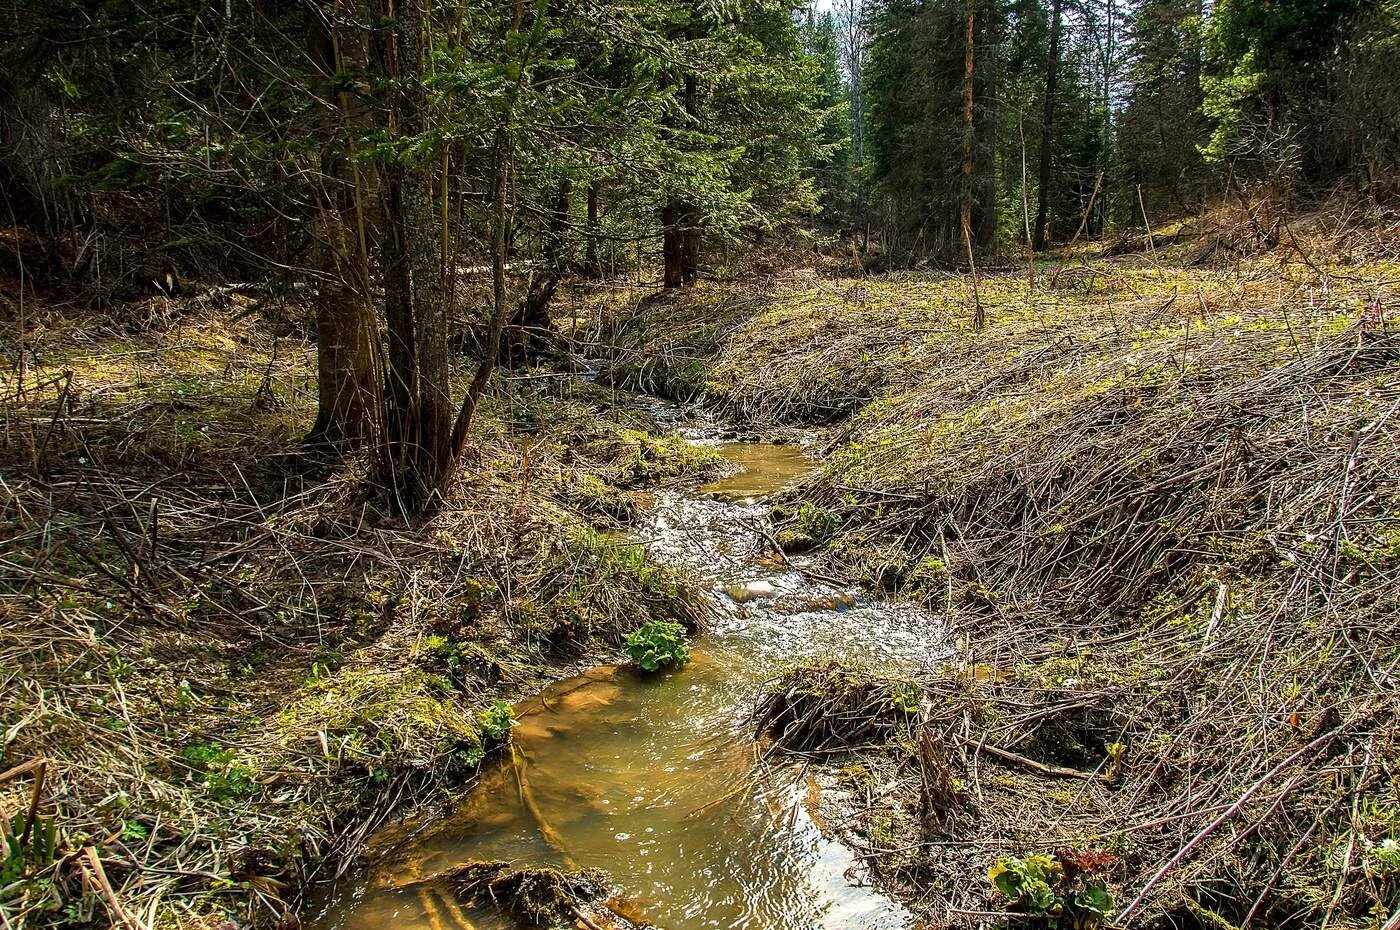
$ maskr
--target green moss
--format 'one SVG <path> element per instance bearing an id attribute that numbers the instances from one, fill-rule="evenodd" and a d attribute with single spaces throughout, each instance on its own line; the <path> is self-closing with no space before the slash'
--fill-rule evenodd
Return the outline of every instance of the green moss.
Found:
<path id="1" fill-rule="evenodd" d="M 715 449 L 694 444 L 677 435 L 658 435 L 637 431 L 623 431 L 620 435 L 622 442 L 633 450 L 630 461 L 625 466 L 624 475 L 637 482 L 676 478 L 697 477 L 711 474 L 724 467 L 724 461 Z"/>
<path id="2" fill-rule="evenodd" d="M 633 523 L 639 513 L 635 499 L 625 491 L 607 483 L 592 473 L 584 473 L 570 482 L 565 492 L 567 502 L 582 513 L 588 516 L 618 523 Z"/>
<path id="3" fill-rule="evenodd" d="M 799 553 L 809 551 L 818 545 L 818 541 L 811 536 L 799 530 L 793 529 L 782 529 L 777 532 L 775 539 L 778 548 L 785 553 Z"/>
<path id="4" fill-rule="evenodd" d="M 442 692 L 441 678 L 416 668 L 398 672 L 346 667 L 332 677 L 308 686 L 278 718 L 289 736 L 288 745 L 296 745 L 297 738 L 324 736 L 323 750 L 329 762 L 349 777 L 366 776 L 382 782 L 406 766 L 434 766 L 448 779 L 475 767 L 484 756 L 486 746 L 473 715 L 457 701 L 454 692 Z"/>

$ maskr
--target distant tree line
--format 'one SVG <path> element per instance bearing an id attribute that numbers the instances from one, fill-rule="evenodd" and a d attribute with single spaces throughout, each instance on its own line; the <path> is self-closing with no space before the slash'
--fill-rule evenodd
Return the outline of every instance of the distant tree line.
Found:
<path id="1" fill-rule="evenodd" d="M 1285 201 L 1344 182 L 1374 195 L 1394 196 L 1400 174 L 1400 3 L 1395 0 L 940 0 L 837 0 L 828 28 L 838 41 L 850 114 L 851 159 L 838 196 L 827 198 L 827 217 L 858 233 L 873 225 L 896 255 L 962 261 L 970 243 L 979 253 L 1018 243 L 1038 248 L 1188 213 L 1222 198 L 1266 193 Z"/>

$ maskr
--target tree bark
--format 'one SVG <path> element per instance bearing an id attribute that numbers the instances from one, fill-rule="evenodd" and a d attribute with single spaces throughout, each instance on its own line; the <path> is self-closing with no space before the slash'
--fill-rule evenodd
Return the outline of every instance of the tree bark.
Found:
<path id="1" fill-rule="evenodd" d="M 662 209 L 663 245 L 663 286 L 669 290 L 693 283 L 697 276 L 701 247 L 701 212 L 698 204 L 687 198 L 671 196 Z M 699 90 L 697 77 L 693 74 L 687 74 L 682 77 L 680 94 L 682 106 L 688 123 L 695 126 L 699 120 Z M 688 39 L 695 36 L 694 21 L 687 23 L 684 34 Z"/>
<path id="2" fill-rule="evenodd" d="M 963 143 L 962 184 L 960 210 L 960 224 L 965 247 L 970 260 L 972 253 L 972 221 L 974 186 L 974 146 L 975 142 L 974 119 L 974 52 L 975 0 L 965 0 L 965 45 L 962 96 Z"/>
<path id="3" fill-rule="evenodd" d="M 682 240 L 681 251 L 681 277 L 683 285 L 692 283 L 697 279 L 702 243 L 702 214 L 698 204 L 688 200 L 681 205 L 680 223 Z M 684 106 L 686 114 L 695 125 L 699 122 L 698 80 L 694 74 L 687 74 L 684 81 Z"/>
<path id="4" fill-rule="evenodd" d="M 684 284 L 683 267 L 683 236 L 681 228 L 682 207 L 679 201 L 671 198 L 662 209 L 661 221 L 663 234 L 663 286 L 667 289 L 679 288 Z"/>
<path id="5" fill-rule="evenodd" d="M 594 278 L 602 277 L 599 255 L 600 221 L 599 203 L 600 183 L 595 180 L 590 183 L 587 190 L 586 204 L 585 253 L 581 272 L 585 277 Z"/>
<path id="6" fill-rule="evenodd" d="M 317 92 L 324 102 L 320 123 L 322 147 L 318 218 L 321 279 L 318 283 L 316 305 L 318 414 L 308 438 L 311 442 L 356 444 L 376 436 L 383 404 L 377 326 L 369 295 L 368 264 L 358 218 L 358 184 L 337 139 L 337 128 L 354 118 L 345 94 L 333 91 L 333 76 L 341 70 L 342 62 L 334 26 L 322 9 L 309 7 L 306 18 L 307 52 L 319 75 Z"/>
<path id="7" fill-rule="evenodd" d="M 1045 245 L 1053 162 L 1054 120 L 1060 61 L 1060 43 L 1062 0 L 1052 0 L 1052 16 L 1040 150 L 1039 156 L 1038 205 L 1032 241 L 1032 250 L 1038 252 L 1043 251 Z"/>
<path id="8" fill-rule="evenodd" d="M 443 488 L 452 466 L 451 429 L 454 411 L 449 382 L 447 263 L 449 259 L 445 230 L 434 204 L 438 179 L 435 162 L 423 157 L 406 169 L 404 189 L 407 255 L 411 280 L 414 332 L 418 363 L 418 416 L 414 439 L 416 448 L 407 483 L 417 511 Z M 422 69 L 427 21 L 425 0 L 406 0 L 402 5 L 403 76 L 407 87 L 402 115 L 403 133 L 408 136 L 419 136 L 428 130 L 427 96 Z"/>
<path id="9" fill-rule="evenodd" d="M 389 457 L 388 481 L 397 506 L 406 514 L 422 514 L 435 504 L 451 472 L 453 411 L 448 376 L 449 233 L 436 209 L 437 164 L 421 157 L 410 165 L 392 161 L 385 173 L 385 227 L 383 249 L 389 352 L 387 432 Z M 427 94 L 422 73 L 427 19 L 425 0 L 401 0 L 397 19 L 390 22 L 388 39 L 379 48 L 385 73 L 399 86 L 391 107 L 391 123 L 400 137 L 418 137 L 428 129 Z"/>
<path id="10" fill-rule="evenodd" d="M 974 93 L 981 102 L 974 115 L 974 137 L 982 141 L 979 149 L 983 156 L 976 162 L 972 224 L 974 244 L 982 255 L 995 252 L 997 243 L 998 221 L 997 203 L 999 179 L 997 168 L 997 154 L 999 150 L 1000 107 L 998 93 L 997 56 L 983 57 L 979 61 L 974 77 Z"/>
<path id="11" fill-rule="evenodd" d="M 962 97 L 964 139 L 963 144 L 963 184 L 960 223 L 962 236 L 972 282 L 974 305 L 973 328 L 979 332 L 985 325 L 985 313 L 980 301 L 973 245 L 972 219 L 974 178 L 974 66 L 975 0 L 965 0 L 965 46 Z"/>
<path id="12" fill-rule="evenodd" d="M 505 277 L 507 246 L 509 235 L 509 188 L 514 154 L 508 127 L 503 125 L 497 129 L 493 149 L 495 168 L 492 191 L 493 216 L 492 229 L 492 280 L 493 304 L 492 319 L 480 362 L 451 429 L 450 448 L 454 460 L 462 454 L 470 425 L 500 354 L 500 344 L 508 315 Z"/>

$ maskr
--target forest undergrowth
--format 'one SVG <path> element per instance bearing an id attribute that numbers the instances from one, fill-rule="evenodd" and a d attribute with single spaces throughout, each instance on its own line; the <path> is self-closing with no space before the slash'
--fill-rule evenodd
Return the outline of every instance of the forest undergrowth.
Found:
<path id="1" fill-rule="evenodd" d="M 821 467 L 774 506 L 780 546 L 815 553 L 827 571 L 946 611 L 955 632 L 951 660 L 897 704 L 869 699 L 890 689 L 850 684 L 852 673 L 798 671 L 777 681 L 758 716 L 781 748 L 814 759 L 843 803 L 834 819 L 890 886 L 941 926 L 981 926 L 1006 911 L 1064 926 L 1392 927 L 1400 904 L 1396 664 L 1400 657 L 1400 227 L 1391 215 L 1367 226 L 1339 225 L 1322 216 L 1296 226 L 1276 248 L 1244 247 L 1223 232 L 1113 257 L 1081 252 L 979 277 L 918 272 L 837 281 L 789 275 L 756 290 L 715 284 L 682 301 L 640 300 L 623 292 L 579 297 L 617 346 L 607 378 L 709 403 L 759 427 L 795 422 L 829 424 Z M 881 732 L 908 716 L 910 723 L 876 749 L 849 750 L 831 731 Z M 1106 922 L 1097 893 L 1101 883 L 1113 899 Z M 980 300 L 987 325 L 972 324 Z"/>
<path id="2" fill-rule="evenodd" d="M 295 324 L 306 315 L 288 298 L 228 287 L 194 287 L 187 295 L 117 306 L 96 322 L 91 309 L 49 301 L 8 308 L 25 316 L 23 344 L 7 344 L 0 423 L 5 453 L 0 488 L 0 819 L 45 868 L 6 889 L 6 927 L 105 924 L 137 928 L 291 924 L 308 880 L 337 874 L 370 831 L 392 815 L 442 802 L 469 782 L 479 763 L 509 732 L 509 700 L 553 674 L 618 653 L 624 635 L 649 616 L 697 625 L 701 612 L 687 579 L 653 565 L 607 532 L 632 520 L 650 485 L 719 472 L 718 456 L 657 432 L 645 411 L 616 406 L 608 391 L 548 372 L 508 372 L 482 412 L 479 445 L 449 501 L 424 525 L 407 525 L 370 489 L 367 456 L 322 456 L 300 443 L 315 413 L 314 346 Z"/>

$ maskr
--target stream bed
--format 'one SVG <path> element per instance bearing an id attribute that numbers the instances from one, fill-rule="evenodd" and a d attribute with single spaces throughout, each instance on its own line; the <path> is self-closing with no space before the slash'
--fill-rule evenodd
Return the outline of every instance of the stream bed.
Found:
<path id="1" fill-rule="evenodd" d="M 692 662 L 677 671 L 645 677 L 626 667 L 602 666 L 556 683 L 516 706 L 512 749 L 486 764 L 478 783 L 447 816 L 429 823 L 392 828 L 369 867 L 344 879 L 307 919 L 315 930 L 510 928 L 495 912 L 464 907 L 433 876 L 471 860 L 507 860 L 518 867 L 601 868 L 646 921 L 667 930 L 893 930 L 912 924 L 908 912 L 870 887 L 865 868 L 818 824 L 814 781 L 799 765 L 764 761 L 746 718 L 765 683 L 799 657 L 824 656 L 854 659 L 886 671 L 915 671 L 940 655 L 944 638 L 937 618 L 906 603 L 875 601 L 814 577 L 771 551 L 765 497 L 814 466 L 796 446 L 724 442 L 720 450 L 743 471 L 695 490 L 662 492 L 643 526 L 619 545 L 642 545 L 658 561 L 677 566 L 699 579 L 715 607 L 713 625 L 692 644 Z"/>

